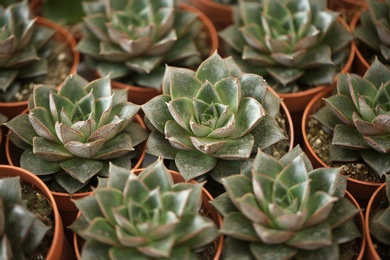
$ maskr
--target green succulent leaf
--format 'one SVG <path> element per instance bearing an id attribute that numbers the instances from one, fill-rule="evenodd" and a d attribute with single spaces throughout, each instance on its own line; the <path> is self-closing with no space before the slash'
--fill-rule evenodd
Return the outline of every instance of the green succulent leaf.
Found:
<path id="1" fill-rule="evenodd" d="M 56 162 L 68 159 L 72 157 L 73 155 L 62 145 L 48 141 L 43 138 L 39 137 L 34 137 L 33 140 L 33 153 L 39 157 L 40 158 L 47 161 Z"/>
<path id="2" fill-rule="evenodd" d="M 20 165 L 22 168 L 27 170 L 39 176 L 40 175 L 47 175 L 52 174 L 60 170 L 61 168 L 57 162 L 52 162 L 42 159 L 37 155 L 33 153 L 32 149 L 26 149 L 22 154 L 20 160 Z"/>
<path id="3" fill-rule="evenodd" d="M 302 231 L 298 231 L 293 238 L 289 240 L 287 244 L 301 249 L 310 250 L 316 250 L 316 249 L 332 245 L 332 237 L 331 230 L 328 224 L 324 223 L 323 224 L 317 225 L 311 228 L 308 228 Z"/>
<path id="4" fill-rule="evenodd" d="M 246 218 L 241 213 L 235 212 L 231 212 L 225 216 L 223 224 L 220 230 L 220 232 L 224 234 L 238 239 L 247 241 L 258 242 L 260 241 L 252 225 L 253 225 L 251 221 L 250 221 Z"/>
<path id="5" fill-rule="evenodd" d="M 77 200 L 73 200 L 73 201 L 79 210 L 83 212 L 83 217 L 85 217 L 87 221 L 91 221 L 94 217 L 103 217 L 103 213 L 101 211 L 98 203 L 95 197 L 89 196 L 89 197 L 82 199 Z"/>
<path id="6" fill-rule="evenodd" d="M 30 111 L 28 117 L 32 127 L 33 127 L 36 133 L 40 136 L 48 140 L 53 142 L 57 142 L 57 138 L 55 134 L 55 129 L 53 120 L 49 111 L 41 107 L 37 107 L 31 110 Z"/>
<path id="7" fill-rule="evenodd" d="M 109 224 L 104 218 L 94 218 L 94 220 L 92 220 L 90 225 L 87 229 L 82 231 L 82 235 L 87 238 L 92 238 L 97 241 L 108 245 L 115 246 L 119 247 L 120 245 L 119 241 L 117 240 L 115 232 L 114 227 Z"/>
<path id="8" fill-rule="evenodd" d="M 288 259 L 293 257 L 297 252 L 297 250 L 291 247 L 283 245 L 270 245 L 258 243 L 253 243 L 249 246 L 251 251 L 254 256 L 263 259 Z"/>
<path id="9" fill-rule="evenodd" d="M 216 166 L 217 160 L 215 157 L 207 155 L 199 151 L 189 151 L 181 150 L 176 153 L 175 159 L 175 163 L 179 171 L 186 180 L 190 180 L 202 175 L 206 173 Z M 200 160 L 203 164 L 199 164 Z"/>

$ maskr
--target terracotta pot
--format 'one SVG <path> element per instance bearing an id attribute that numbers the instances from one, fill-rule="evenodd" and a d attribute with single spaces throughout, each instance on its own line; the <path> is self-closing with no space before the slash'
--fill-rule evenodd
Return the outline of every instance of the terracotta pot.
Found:
<path id="1" fill-rule="evenodd" d="M 210 203 L 213 198 L 208 191 L 203 187 L 202 198 L 202 205 L 207 208 L 207 210 L 210 215 L 210 217 L 216 224 L 219 229 L 222 225 L 222 217 Z M 222 234 L 214 244 L 216 248 L 216 252 L 214 258 L 214 260 L 220 259 L 222 252 L 224 238 Z M 80 237 L 75 232 L 73 235 L 73 245 L 74 249 L 77 259 L 81 259 L 80 248 L 80 240 L 79 242 Z M 185 182 L 185 179 L 181 175 L 181 174 L 175 171 L 169 170 L 173 178 L 174 183 Z M 144 169 L 139 168 L 134 170 L 134 173 L 138 174 Z M 198 183 L 193 180 L 188 182 L 194 183 Z M 78 216 L 82 213 L 79 211 Z"/>
<path id="2" fill-rule="evenodd" d="M 332 89 L 327 89 L 317 94 L 309 103 L 304 111 L 302 119 L 302 125 L 301 125 L 303 136 L 303 148 L 305 152 L 311 161 L 314 168 L 325 167 L 329 167 L 315 152 L 309 142 L 307 138 L 307 126 L 311 115 L 312 115 L 322 107 L 326 104 L 322 99 L 329 97 L 332 93 Z M 348 191 L 357 199 L 358 199 L 362 206 L 366 204 L 374 192 L 382 183 L 374 183 L 357 180 L 349 177 L 347 187 Z"/>
<path id="3" fill-rule="evenodd" d="M 62 220 L 63 224 L 65 228 L 66 235 L 70 238 L 72 237 L 71 231 L 65 227 L 67 227 L 75 220 L 78 210 L 72 200 L 78 199 L 87 196 L 91 194 L 91 192 L 86 192 L 76 193 L 72 195 L 62 192 L 51 191 L 51 193 L 57 203 Z M 15 166 L 19 166 L 19 159 L 21 154 L 23 150 L 17 147 L 10 141 L 8 136 L 5 141 L 5 151 L 7 160 L 10 165 Z M 145 147 L 146 143 L 145 141 L 142 145 L 141 143 L 142 150 L 139 158 L 136 164 L 133 168 L 134 169 L 140 168 L 145 157 L 146 153 Z M 134 120 L 138 123 L 144 128 L 146 127 L 140 115 L 137 114 Z M 24 111 L 27 113 L 27 110 Z M 10 133 L 10 130 L 7 132 Z"/>
<path id="4" fill-rule="evenodd" d="M 203 13 L 211 20 L 218 31 L 223 29 L 232 24 L 233 24 L 233 10 L 234 6 L 232 5 L 228 5 L 222 4 L 212 0 L 190 0 L 190 4 L 198 9 Z"/>
<path id="5" fill-rule="evenodd" d="M 362 53 L 358 46 L 359 46 L 356 41 L 358 40 L 354 39 L 356 47 L 355 52 L 355 58 L 353 64 L 353 71 L 358 74 L 363 76 L 370 66 L 370 64 L 362 54 Z M 356 12 L 351 21 L 351 25 L 350 25 L 352 32 L 354 31 L 359 22 L 360 17 L 362 12 L 363 12 L 368 9 L 367 8 L 366 6 L 363 10 Z"/>
<path id="6" fill-rule="evenodd" d="M 72 51 L 73 57 L 73 62 L 69 74 L 74 74 L 77 72 L 77 68 L 80 60 L 80 55 L 76 48 L 76 42 L 73 37 L 65 28 L 60 25 L 53 22 L 42 17 L 37 17 L 36 24 L 43 26 L 48 27 L 55 30 L 56 32 L 53 39 L 59 42 L 66 42 Z M 15 102 L 0 102 L 0 112 L 7 116 L 9 120 L 21 113 L 26 109 L 28 104 L 28 100 L 23 101 Z"/>
<path id="7" fill-rule="evenodd" d="M 386 199 L 386 183 L 383 183 L 372 195 L 367 205 L 364 224 L 364 228 L 366 233 L 367 241 L 367 246 L 366 253 L 365 255 L 367 260 L 379 260 L 381 259 L 377 252 L 370 233 L 370 223 L 371 219 L 374 215 L 379 209 L 380 202 L 385 199 Z"/>
<path id="8" fill-rule="evenodd" d="M 141 105 L 145 103 L 157 95 L 161 94 L 161 91 L 147 87 L 138 86 L 125 84 L 120 82 L 116 80 L 112 80 L 112 84 L 113 88 L 128 88 L 128 100 L 133 103 Z M 218 49 L 219 41 L 217 32 L 213 24 L 204 14 L 194 7 L 183 3 L 181 6 L 182 9 L 196 13 L 201 21 L 203 22 L 206 29 L 209 35 L 210 56 L 216 50 Z M 100 78 L 103 75 L 99 75 Z"/>
<path id="9" fill-rule="evenodd" d="M 48 188 L 40 178 L 30 172 L 19 167 L 12 166 L 8 165 L 0 165 L 0 174 L 1 178 L 8 177 L 12 177 L 19 176 L 22 181 L 32 186 L 45 196 L 52 208 L 54 219 L 53 242 L 52 240 L 51 246 L 47 255 L 45 259 L 49 260 L 53 260 L 64 259 L 62 260 L 72 259 L 73 255 L 73 252 L 68 241 L 65 237 L 61 218 L 58 209 L 56 202 L 53 196 Z"/>
<path id="10" fill-rule="evenodd" d="M 282 115 L 286 116 L 287 126 L 289 130 L 288 135 L 289 133 L 289 147 L 288 151 L 292 150 L 292 149 L 294 146 L 295 138 L 294 129 L 294 124 L 293 119 L 289 110 L 287 106 L 284 101 L 285 100 L 282 100 L 280 106 L 281 106 L 280 108 L 282 112 Z M 267 90 L 278 96 L 280 96 L 279 94 L 274 91 L 271 87 L 268 87 Z"/>
<path id="11" fill-rule="evenodd" d="M 279 93 L 279 96 L 282 97 L 288 108 L 291 113 L 302 113 L 305 108 L 310 100 L 318 93 L 328 88 L 333 88 L 333 85 L 321 85 L 323 86 L 318 86 L 311 89 L 306 90 L 295 93 Z M 356 46 L 352 40 L 350 48 L 350 53 L 345 65 L 339 73 L 345 73 L 350 71 L 354 59 Z M 350 28 L 346 22 L 339 16 L 338 21 L 341 22 L 350 32 Z M 334 84 L 337 80 L 337 77 L 334 78 Z"/>
<path id="12" fill-rule="evenodd" d="M 364 216 L 363 211 L 358 202 L 350 192 L 346 191 L 345 196 L 348 200 L 354 204 L 359 210 L 358 214 L 355 218 L 356 223 L 358 228 L 361 233 L 361 237 L 359 243 L 359 251 L 356 258 L 354 259 L 360 260 L 365 259 L 364 256 L 366 249 L 366 235 L 364 225 Z"/>
<path id="13" fill-rule="evenodd" d="M 366 8 L 367 4 L 366 0 L 328 0 L 328 8 L 335 11 L 340 13 L 344 17 L 347 22 L 350 22 L 356 12 L 358 12 L 363 9 Z"/>

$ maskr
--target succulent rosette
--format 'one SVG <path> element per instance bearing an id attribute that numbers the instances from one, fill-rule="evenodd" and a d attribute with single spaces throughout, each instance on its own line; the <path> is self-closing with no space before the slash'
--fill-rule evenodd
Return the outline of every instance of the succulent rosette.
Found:
<path id="1" fill-rule="evenodd" d="M 390 176 L 386 174 L 386 196 L 387 204 L 383 204 L 388 206 L 385 206 L 378 211 L 374 213 L 371 219 L 370 218 L 370 223 L 369 228 L 371 235 L 381 243 L 385 245 L 390 245 L 390 207 L 389 203 L 390 201 Z"/>
<path id="2" fill-rule="evenodd" d="M 20 181 L 20 177 L 0 178 L 0 237 L 1 253 L 0 255 L 2 259 L 25 259 L 38 248 L 45 236 L 45 235 L 50 229 L 38 216 L 25 207 L 25 203 L 22 198 L 22 190 Z"/>
<path id="3" fill-rule="evenodd" d="M 337 93 L 325 99 L 327 105 L 319 110 L 314 116 L 333 136 L 329 150 L 330 160 L 338 162 L 350 162 L 362 160 L 368 164 L 380 177 L 390 172 L 390 74 L 389 68 L 376 59 L 367 71 L 363 77 L 355 74 L 342 74 L 338 76 L 337 87 Z"/>
<path id="4" fill-rule="evenodd" d="M 48 62 L 47 58 L 48 54 L 52 52 L 52 45 L 48 44 L 49 40 L 54 36 L 55 31 L 46 27 L 38 25 L 29 7 L 28 2 L 25 0 L 19 2 L 15 1 L 4 8 L 0 6 L 0 77 L 1 81 L 0 88 L 0 102 L 7 102 L 11 101 L 15 93 L 21 89 L 23 82 L 29 79 L 44 75 L 48 73 Z"/>
<path id="5" fill-rule="evenodd" d="M 301 1 L 291 0 L 264 0 L 260 1 L 246 0 L 240 0 L 235 12 L 235 22 L 219 33 L 224 43 L 223 49 L 229 55 L 233 56 L 244 72 L 262 75 L 273 88 L 279 93 L 288 93 L 300 91 L 317 86 L 327 84 L 332 84 L 336 74 L 345 64 L 350 52 L 349 45 L 353 37 L 346 27 L 338 20 L 339 14 L 327 8 L 327 0 L 305 0 Z"/>
<path id="6" fill-rule="evenodd" d="M 261 76 L 253 74 L 242 74 L 236 63 L 230 57 L 223 59 L 216 52 L 203 62 L 196 71 L 168 66 L 163 80 L 163 93 L 144 104 L 142 108 L 153 129 L 147 140 L 146 149 L 150 154 L 174 161 L 179 171 L 187 180 L 196 178 L 207 173 L 217 180 L 226 175 L 239 173 L 241 167 L 250 161 L 257 149 L 266 149 L 278 142 L 287 138 L 275 119 L 280 107 L 280 98 L 267 89 L 267 84 Z"/>
<path id="7" fill-rule="evenodd" d="M 213 242 L 219 235 L 217 226 L 211 219 L 199 213 L 202 203 L 202 190 L 203 184 L 182 182 L 174 183 L 171 174 L 164 165 L 162 160 L 158 160 L 145 168 L 137 175 L 132 171 L 110 164 L 110 176 L 105 184 L 99 185 L 91 196 L 74 201 L 81 214 L 70 227 L 85 240 L 81 253 L 81 259 L 124 259 L 128 258 L 141 259 L 197 259 L 197 253 L 203 251 L 207 245 Z"/>
<path id="8" fill-rule="evenodd" d="M 387 64 L 390 62 L 390 5 L 390 1 L 367 0 L 368 8 L 363 12 L 361 14 L 359 18 L 359 23 L 354 30 L 354 34 L 359 41 L 365 45 L 362 45 L 370 49 L 369 54 L 374 58 L 373 51 L 375 52 L 375 57 L 379 58 L 383 62 Z M 361 50 L 364 48 L 360 48 Z"/>
<path id="9" fill-rule="evenodd" d="M 134 0 L 126 1 L 104 0 L 83 1 L 83 9 L 86 15 L 84 19 L 85 32 L 78 46 L 78 50 L 85 55 L 91 66 L 102 76 L 110 74 L 112 78 L 128 84 L 153 88 L 160 90 L 166 62 L 170 64 L 180 64 L 187 67 L 199 65 L 202 59 L 203 50 L 200 49 L 197 43 L 202 25 L 196 13 L 181 8 L 178 0 Z"/>
<path id="10" fill-rule="evenodd" d="M 323 168 L 313 169 L 309 159 L 303 152 L 300 147 L 296 146 L 279 160 L 261 151 L 257 153 L 252 168 L 237 175 L 226 177 L 222 179 L 226 192 L 215 198 L 211 203 L 223 216 L 224 220 L 220 232 L 225 235 L 224 254 L 224 259 L 313 259 L 321 255 L 326 259 L 339 259 L 339 244 L 351 241 L 361 236 L 353 218 L 360 210 L 344 196 L 346 188 L 346 177 L 340 174 L 340 168 Z"/>
<path id="11" fill-rule="evenodd" d="M 24 150 L 20 159 L 20 166 L 39 176 L 53 185 L 56 190 L 63 191 L 73 194 L 94 181 L 97 182 L 97 176 L 107 177 L 109 162 L 128 168 L 132 167 L 131 160 L 138 158 L 142 149 L 140 145 L 148 136 L 147 130 L 134 120 L 140 108 L 139 106 L 127 101 L 127 91 L 112 91 L 109 76 L 89 82 L 77 75 L 69 75 L 59 89 L 45 85 L 36 85 L 31 100 L 28 113 L 21 114 L 4 124 L 11 130 L 10 140 L 16 145 Z"/>

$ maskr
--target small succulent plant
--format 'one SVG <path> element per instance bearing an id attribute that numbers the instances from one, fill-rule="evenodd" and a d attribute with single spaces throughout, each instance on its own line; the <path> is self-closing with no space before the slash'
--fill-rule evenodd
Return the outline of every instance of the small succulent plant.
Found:
<path id="1" fill-rule="evenodd" d="M 390 200 L 390 176 L 386 174 L 386 191 L 387 207 L 375 213 L 370 221 L 370 232 L 373 237 L 382 243 L 386 245 L 390 245 L 390 208 L 389 204 Z"/>
<path id="2" fill-rule="evenodd" d="M 339 14 L 327 9 L 327 0 L 274 0 L 264 1 L 240 0 L 235 13 L 235 23 L 219 32 L 224 44 L 224 51 L 238 62 L 243 71 L 247 73 L 254 73 L 264 76 L 268 83 L 279 93 L 291 93 L 326 84 L 332 84 L 336 73 L 341 70 L 350 52 L 349 44 L 352 39 L 352 35 L 342 23 L 338 20 Z"/>
<path id="3" fill-rule="evenodd" d="M 265 149 L 286 138 L 275 119 L 280 107 L 280 98 L 267 89 L 267 85 L 261 76 L 253 74 L 247 74 L 243 75 L 231 57 L 223 59 L 216 52 L 200 65 L 196 72 L 191 70 L 167 66 L 163 82 L 163 93 L 147 102 L 141 107 L 154 129 L 147 139 L 146 150 L 150 154 L 174 161 L 179 171 L 186 180 L 193 179 L 205 174 L 209 174 L 218 181 L 223 176 L 238 173 L 243 164 L 249 161 L 258 148 Z"/>
<path id="4" fill-rule="evenodd" d="M 375 56 L 388 65 L 390 61 L 390 0 L 383 1 L 375 0 L 367 0 L 368 7 L 366 11 L 362 12 L 359 19 L 359 23 L 356 27 L 354 31 L 356 38 L 370 48 L 370 49 L 375 51 Z"/>
<path id="5" fill-rule="evenodd" d="M 86 15 L 84 21 L 85 33 L 78 45 L 78 50 L 92 60 L 91 65 L 101 75 L 111 74 L 111 78 L 129 84 L 154 88 L 160 90 L 161 82 L 166 64 L 174 65 L 179 63 L 186 67 L 198 66 L 202 60 L 202 52 L 196 43 L 202 26 L 197 14 L 181 8 L 177 0 L 133 0 L 129 1 L 99 0 L 97 1 L 83 1 L 83 8 Z"/>
<path id="6" fill-rule="evenodd" d="M 100 185 L 94 191 L 93 195 L 74 201 L 81 214 L 70 227 L 85 240 L 82 250 L 81 259 L 109 258 L 114 259 L 121 259 L 131 257 L 135 259 L 196 259 L 196 252 L 201 251 L 207 245 L 215 240 L 219 235 L 217 226 L 211 219 L 199 213 L 202 203 L 202 190 L 203 184 L 183 182 L 174 183 L 171 175 L 160 159 L 140 171 L 138 176 L 132 171 L 110 164 L 110 176 L 104 186 Z"/>
<path id="7" fill-rule="evenodd" d="M 333 136 L 329 150 L 330 160 L 336 162 L 350 162 L 357 161 L 362 159 L 381 177 L 385 174 L 390 172 L 390 102 L 390 70 L 376 58 L 363 77 L 355 74 L 339 74 L 337 84 L 337 93 L 325 99 L 326 105 L 317 112 L 314 116 Z"/>
<path id="8" fill-rule="evenodd" d="M 45 85 L 35 85 L 33 96 L 29 106 L 29 112 L 18 116 L 4 124 L 11 130 L 10 140 L 16 145 L 24 150 L 20 160 L 21 167 L 40 176 L 46 181 L 51 180 L 55 188 L 72 194 L 95 181 L 97 176 L 106 177 L 108 173 L 108 166 L 109 162 L 125 167 L 131 168 L 131 159 L 139 156 L 140 145 L 148 136 L 147 130 L 133 120 L 140 108 L 138 105 L 128 102 L 126 92 L 112 91 L 109 76 L 89 82 L 77 75 L 70 75 L 63 83 L 59 89 Z"/>
<path id="9" fill-rule="evenodd" d="M 1 48 L 0 53 L 0 102 L 10 102 L 15 94 L 22 88 L 23 82 L 29 79 L 44 75 L 48 73 L 48 66 L 47 57 L 50 52 L 51 44 L 47 44 L 54 35 L 55 31 L 47 27 L 38 25 L 29 8 L 27 0 L 14 3 L 2 10 L 0 9 L 0 44 Z"/>
<path id="10" fill-rule="evenodd" d="M 224 219 L 220 232 L 226 235 L 224 247 L 224 259 L 274 259 L 314 259 L 319 256 L 327 256 L 323 259 L 339 259 L 339 244 L 353 240 L 361 236 L 352 218 L 360 211 L 344 195 L 346 188 L 346 177 L 340 175 L 340 168 L 321 168 L 313 170 L 310 161 L 300 148 L 298 145 L 279 160 L 260 151 L 256 155 L 252 169 L 241 174 L 227 177 L 222 180 L 226 191 L 211 202 L 214 207 L 223 215 Z"/>
<path id="11" fill-rule="evenodd" d="M 0 259 L 26 259 L 27 255 L 33 252 L 40 244 L 45 235 L 50 228 L 43 223 L 38 217 L 38 216 L 27 209 L 23 204 L 20 177 L 0 178 L 0 242 L 1 250 Z"/>

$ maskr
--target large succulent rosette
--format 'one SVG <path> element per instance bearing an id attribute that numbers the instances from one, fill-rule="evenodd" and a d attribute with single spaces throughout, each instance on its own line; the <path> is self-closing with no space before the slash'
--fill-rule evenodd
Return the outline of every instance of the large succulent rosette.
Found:
<path id="1" fill-rule="evenodd" d="M 29 79 L 47 74 L 49 70 L 47 57 L 53 50 L 52 45 L 47 43 L 54 36 L 55 31 L 49 28 L 37 24 L 36 19 L 30 9 L 28 2 L 26 0 L 19 2 L 16 1 L 3 9 L 0 3 L 0 80 L 0 102 L 10 102 L 17 91 L 21 89 L 23 82 Z"/>
<path id="2" fill-rule="evenodd" d="M 339 14 L 327 8 L 327 0 L 305 0 L 301 1 L 291 0 L 266 0 L 260 1 L 240 0 L 235 13 L 235 22 L 219 33 L 224 43 L 223 48 L 227 54 L 233 56 L 244 72 L 262 75 L 273 88 L 279 93 L 288 93 L 300 91 L 326 84 L 332 84 L 336 73 L 340 71 L 346 62 L 350 52 L 349 44 L 353 37 L 346 27 L 338 20 Z"/>
<path id="3" fill-rule="evenodd" d="M 28 113 L 21 114 L 4 124 L 11 130 L 10 140 L 16 145 L 24 150 L 20 159 L 20 166 L 39 176 L 47 182 L 51 183 L 56 190 L 68 192 L 72 194 L 97 181 L 97 176 L 108 177 L 108 166 L 110 162 L 128 168 L 132 167 L 132 158 L 138 158 L 143 148 L 139 146 L 148 136 L 147 130 L 133 120 L 141 108 L 137 105 L 127 101 L 127 91 L 112 91 L 109 76 L 89 82 L 77 75 L 70 75 L 63 83 L 60 89 L 45 85 L 36 85 L 30 104 Z"/>
<path id="4" fill-rule="evenodd" d="M 81 259 L 96 259 L 102 257 L 106 259 L 125 259 L 129 258 L 140 259 L 197 259 L 197 253 L 204 251 L 219 235 L 217 225 L 209 218 L 200 212 L 202 205 L 202 190 L 203 184 L 183 182 L 174 183 L 171 173 L 165 167 L 161 159 L 144 168 L 138 176 L 132 171 L 110 164 L 110 177 L 105 184 L 99 184 L 93 195 L 74 201 L 81 213 L 71 227 L 76 232 L 85 240 L 81 255 Z"/>
<path id="5" fill-rule="evenodd" d="M 280 107 L 280 98 L 267 89 L 267 84 L 261 76 L 253 74 L 243 75 L 235 62 L 230 58 L 222 59 L 216 52 L 203 62 L 196 71 L 172 67 L 167 67 L 163 83 L 163 93 L 144 104 L 142 108 L 153 129 L 148 139 L 146 148 L 148 153 L 174 161 L 179 171 L 187 180 L 196 178 L 207 173 L 217 180 L 224 176 L 239 173 L 241 168 L 249 162 L 258 149 L 266 149 L 286 138 L 282 130 L 275 119 Z"/>
<path id="6" fill-rule="evenodd" d="M 353 218 L 359 211 L 348 199 L 344 197 L 347 182 L 346 177 L 340 175 L 340 168 L 325 168 L 313 169 L 309 159 L 298 146 L 297 146 L 279 160 L 259 151 L 254 161 L 253 167 L 239 175 L 230 176 L 223 179 L 223 185 L 227 191 L 211 202 L 225 218 L 220 232 L 226 235 L 224 247 L 224 259 L 313 259 L 321 255 L 326 259 L 339 259 L 339 244 L 351 241 L 361 236 Z"/>
<path id="7" fill-rule="evenodd" d="M 198 66 L 202 59 L 201 54 L 203 50 L 197 45 L 202 25 L 196 13 L 183 9 L 177 0 L 138 0 L 122 1 L 108 0 L 97 0 L 95 1 L 83 1 L 83 8 L 86 15 L 83 22 L 85 29 L 83 36 L 78 45 L 79 51 L 85 55 L 91 67 L 95 69 L 102 76 L 110 74 L 112 78 L 128 84 L 154 88 L 160 90 L 165 64 L 181 64 L 186 67 Z"/>

